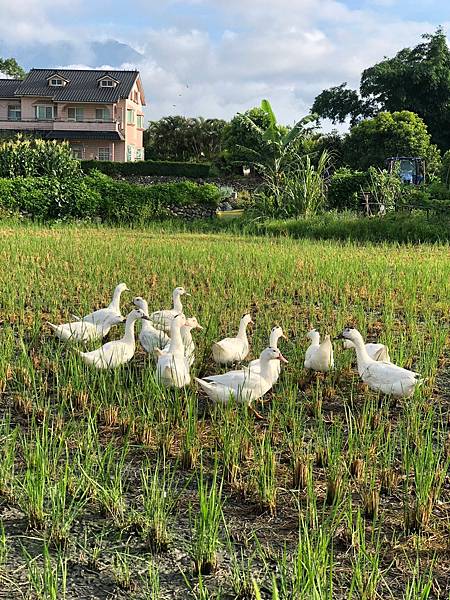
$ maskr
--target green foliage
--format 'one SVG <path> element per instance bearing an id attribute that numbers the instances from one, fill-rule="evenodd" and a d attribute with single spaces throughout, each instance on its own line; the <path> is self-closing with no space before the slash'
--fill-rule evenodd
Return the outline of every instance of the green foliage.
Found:
<path id="1" fill-rule="evenodd" d="M 355 169 L 364 170 L 371 166 L 384 168 L 386 159 L 392 156 L 414 156 L 426 158 L 428 172 L 435 172 L 439 167 L 440 158 L 438 148 L 431 143 L 431 137 L 423 120 L 414 113 L 406 111 L 391 113 L 387 112 L 379 113 L 376 117 L 364 121 L 353 127 L 344 142 L 344 159 L 349 166 Z"/>
<path id="2" fill-rule="evenodd" d="M 334 123 L 344 123 L 349 117 L 351 125 L 355 125 L 360 119 L 370 117 L 374 115 L 374 108 L 370 105 L 370 101 L 364 102 L 360 97 L 357 91 L 346 88 L 348 82 L 346 82 L 323 91 L 316 97 L 310 112 L 316 113 L 322 118 L 330 119 Z"/>
<path id="3" fill-rule="evenodd" d="M 357 210 L 359 206 L 358 194 L 367 187 L 369 179 L 368 172 L 359 171 L 355 171 L 347 167 L 343 167 L 335 171 L 330 180 L 327 199 L 329 208 L 337 210 Z"/>
<path id="4" fill-rule="evenodd" d="M 207 178 L 210 174 L 211 165 L 208 163 L 193 163 L 181 162 L 159 161 L 142 161 L 119 163 L 121 162 L 85 160 L 81 164 L 83 171 L 87 173 L 94 169 L 98 170 L 108 175 L 137 176 L 165 176 L 195 178 Z"/>
<path id="5" fill-rule="evenodd" d="M 142 186 L 114 180 L 96 170 L 84 178 L 61 179 L 54 177 L 19 177 L 12 179 L 0 179 L 0 208 L 8 214 L 16 212 L 29 215 L 33 218 L 45 220 L 54 219 L 90 219 L 98 217 L 107 222 L 118 224 L 142 223 L 168 216 L 167 207 L 175 205 L 198 205 L 216 207 L 221 197 L 219 189 L 213 184 L 200 185 L 189 181 L 148 186 Z"/>
<path id="6" fill-rule="evenodd" d="M 413 48 L 404 48 L 392 58 L 387 58 L 362 72 L 359 92 L 347 89 L 345 84 L 323 91 L 315 100 L 312 110 L 324 118 L 330 118 L 334 122 L 344 122 L 348 117 L 353 124 L 362 119 L 372 116 L 381 111 L 412 111 L 421 117 L 426 124 L 434 142 L 442 149 L 450 148 L 450 115 L 448 109 L 450 101 L 450 53 L 444 31 L 440 28 L 433 34 L 427 34 L 423 36 L 424 41 Z"/>
<path id="7" fill-rule="evenodd" d="M 17 177 L 13 179 L 0 179 L 0 206 L 7 210 L 27 214 L 37 219 L 83 218 L 88 219 L 96 215 L 100 202 L 100 195 L 88 186 L 87 182 L 81 178 L 59 179 L 55 177 L 42 176 L 34 178 L 30 177 Z"/>
<path id="8" fill-rule="evenodd" d="M 335 213 L 326 213 L 306 219 L 276 220 L 261 223 L 257 226 L 261 233 L 278 236 L 287 236 L 295 238 L 327 239 L 344 241 L 371 242 L 377 243 L 382 242 L 405 243 L 450 243 L 450 223 L 449 214 L 447 210 L 447 217 L 430 216 L 427 220 L 423 213 L 415 214 L 391 213 L 382 217 L 361 217 L 351 213 L 343 213 L 339 215 Z"/>
<path id="9" fill-rule="evenodd" d="M 150 122 L 148 129 L 144 133 L 144 142 L 146 158 L 154 160 L 175 161 L 195 161 L 210 160 L 218 156 L 222 148 L 223 133 L 227 122 L 220 119 L 188 118 L 181 116 L 167 116 L 158 121 Z"/>
<path id="10" fill-rule="evenodd" d="M 80 176 L 80 162 L 73 155 L 68 143 L 38 139 L 26 139 L 19 135 L 14 139 L 0 142 L 0 177 L 38 177 L 43 176 L 63 178 L 72 178 Z"/>
<path id="11" fill-rule="evenodd" d="M 448 150 L 444 155 L 442 158 L 440 177 L 441 181 L 448 187 L 450 187 L 450 150 Z"/>
<path id="12" fill-rule="evenodd" d="M 242 173 L 242 167 L 247 166 L 253 163 L 256 155 L 262 156 L 266 148 L 266 144 L 256 127 L 264 131 L 270 127 L 270 116 L 261 108 L 252 108 L 244 113 L 235 115 L 224 131 L 224 136 L 223 151 L 219 167 L 225 170 L 231 170 L 237 172 Z"/>
<path id="13" fill-rule="evenodd" d="M 316 166 L 309 155 L 303 156 L 293 155 L 291 163 L 284 165 L 284 170 L 278 172 L 268 168 L 263 170 L 264 183 L 261 187 L 259 195 L 253 212 L 268 217 L 294 217 L 314 215 L 324 208 L 326 203 L 326 184 L 325 175 L 329 165 L 330 157 L 325 150 L 321 155 Z"/>
<path id="14" fill-rule="evenodd" d="M 220 200 L 220 193 L 217 187 L 211 184 L 200 185 L 189 181 L 142 186 L 114 180 L 99 172 L 92 172 L 86 179 L 90 188 L 98 193 L 102 199 L 99 216 L 104 220 L 110 223 L 142 223 L 159 218 L 168 217 L 167 207 L 173 205 L 187 206 L 192 205 L 198 205 L 216 207 Z"/>
<path id="15" fill-rule="evenodd" d="M 8 58 L 4 59 L 0 57 L 0 73 L 16 79 L 24 79 L 26 75 L 25 70 L 17 63 L 16 59 L 12 58 Z"/>

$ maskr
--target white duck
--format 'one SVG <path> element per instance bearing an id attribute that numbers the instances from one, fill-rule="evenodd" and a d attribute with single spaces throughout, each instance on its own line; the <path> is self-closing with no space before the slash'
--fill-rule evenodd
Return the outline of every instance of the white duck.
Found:
<path id="1" fill-rule="evenodd" d="M 172 296 L 173 300 L 173 308 L 171 309 L 157 311 L 151 314 L 150 318 L 156 326 L 165 331 L 170 332 L 172 320 L 179 314 L 183 314 L 183 308 L 181 300 L 182 295 L 190 296 L 183 287 L 178 287 L 173 290 Z"/>
<path id="2" fill-rule="evenodd" d="M 90 342 L 88 341 L 100 340 L 107 335 L 111 327 L 119 323 L 125 322 L 122 316 L 110 314 L 111 315 L 106 315 L 105 319 L 100 323 L 93 323 L 80 320 L 59 325 L 55 325 L 47 321 L 48 326 L 52 329 L 56 337 L 63 341 Z"/>
<path id="3" fill-rule="evenodd" d="M 249 352 L 249 344 L 246 331 L 248 324 L 253 323 L 250 314 L 245 314 L 241 319 L 238 333 L 236 337 L 232 338 L 226 338 L 213 344 L 212 351 L 214 360 L 217 364 L 224 365 L 239 362 L 245 359 Z"/>
<path id="4" fill-rule="evenodd" d="M 190 366 L 189 361 L 185 356 L 184 346 L 180 330 L 186 324 L 186 317 L 182 314 L 178 314 L 172 320 L 170 342 L 168 352 L 165 352 L 157 348 L 158 359 L 156 371 L 157 380 L 166 387 L 181 388 L 190 384 Z"/>
<path id="5" fill-rule="evenodd" d="M 354 344 L 356 352 L 358 373 L 363 381 L 373 390 L 397 397 L 403 397 L 408 398 L 414 393 L 415 387 L 424 381 L 418 373 L 402 368 L 389 362 L 383 362 L 377 361 L 370 357 L 366 349 L 363 338 L 359 331 L 353 328 L 346 328 L 339 337 L 346 340 L 350 340 Z"/>
<path id="6" fill-rule="evenodd" d="M 164 348 L 170 341 L 170 339 L 165 332 L 154 327 L 149 320 L 143 320 L 141 329 L 139 335 L 140 342 L 144 349 L 148 353 L 153 353 L 156 348 Z M 142 310 L 147 317 L 149 316 L 148 311 L 148 304 L 146 300 L 141 297 L 135 297 L 133 300 L 133 304 L 138 308 Z"/>
<path id="7" fill-rule="evenodd" d="M 306 352 L 304 364 L 305 368 L 320 372 L 327 373 L 334 365 L 334 360 L 333 349 L 330 336 L 326 335 L 322 343 L 320 343 L 320 333 L 314 329 L 308 332 L 307 337 L 312 341 Z"/>
<path id="8" fill-rule="evenodd" d="M 278 342 L 280 338 L 288 339 L 283 332 L 282 328 L 280 326 L 276 326 L 272 328 L 269 338 L 269 346 L 277 350 L 278 350 Z M 281 371 L 281 361 L 270 361 L 270 367 L 272 376 L 271 380 L 273 386 L 277 381 Z M 260 375 L 260 358 L 253 360 L 248 364 L 248 368 L 253 372 Z"/>
<path id="9" fill-rule="evenodd" d="M 379 343 L 366 343 L 365 347 L 368 354 L 372 359 L 376 361 L 387 362 L 391 362 L 388 348 L 386 345 Z M 343 345 L 344 349 L 350 349 L 355 348 L 355 345 L 349 340 L 344 340 Z"/>
<path id="10" fill-rule="evenodd" d="M 181 335 L 183 343 L 184 349 L 184 355 L 188 359 L 189 367 L 193 365 L 195 358 L 195 346 L 192 335 L 192 329 L 198 329 L 203 330 L 204 328 L 200 325 L 195 316 L 190 318 L 186 319 L 185 325 L 181 327 Z M 163 349 L 163 352 L 169 352 L 170 344 L 170 337 L 167 342 Z"/>
<path id="11" fill-rule="evenodd" d="M 250 404 L 255 400 L 263 396 L 272 386 L 272 372 L 271 363 L 274 361 L 282 361 L 287 363 L 287 361 L 278 349 L 268 347 L 262 352 L 259 359 L 260 363 L 260 373 L 256 373 L 249 369 L 236 370 L 223 374 L 214 376 L 210 376 L 206 379 L 195 378 L 201 387 L 212 400 L 220 402 L 227 402 L 233 399 Z"/>
<path id="12" fill-rule="evenodd" d="M 134 356 L 135 350 L 135 340 L 134 327 L 136 320 L 141 319 L 147 320 L 148 318 L 141 309 L 135 309 L 128 314 L 125 326 L 125 334 L 121 339 L 109 342 L 105 344 L 100 348 L 90 352 L 78 352 L 85 363 L 93 366 L 99 369 L 115 368 L 129 361 Z"/>
<path id="13" fill-rule="evenodd" d="M 121 283 L 116 286 L 114 291 L 111 303 L 105 308 L 97 310 L 81 318 L 81 321 L 85 322 L 89 322 L 95 324 L 101 324 L 109 317 L 113 316 L 122 317 L 120 308 L 120 304 L 121 294 L 125 291 L 129 291 L 129 289 L 125 283 Z"/>

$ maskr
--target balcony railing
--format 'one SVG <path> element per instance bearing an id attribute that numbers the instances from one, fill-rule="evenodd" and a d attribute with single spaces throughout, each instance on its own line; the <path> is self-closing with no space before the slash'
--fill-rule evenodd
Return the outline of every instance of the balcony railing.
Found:
<path id="1" fill-rule="evenodd" d="M 39 129 L 59 131 L 115 131 L 122 132 L 123 128 L 122 123 L 118 120 L 83 120 L 81 121 L 69 120 L 59 117 L 51 120 L 31 118 L 23 118 L 19 120 L 3 119 L 0 118 L 0 129 L 16 130 L 17 129 L 30 130 Z"/>

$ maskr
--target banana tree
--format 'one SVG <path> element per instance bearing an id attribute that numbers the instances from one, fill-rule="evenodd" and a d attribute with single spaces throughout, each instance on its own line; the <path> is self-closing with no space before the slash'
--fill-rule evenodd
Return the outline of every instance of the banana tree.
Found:
<path id="1" fill-rule="evenodd" d="M 289 186 L 289 181 L 294 173 L 303 167 L 304 157 L 299 149 L 301 142 L 316 128 L 310 124 L 317 122 L 317 115 L 311 114 L 302 118 L 291 128 L 285 128 L 278 123 L 269 101 L 265 99 L 261 103 L 261 109 L 266 114 L 269 125 L 264 129 L 259 126 L 248 115 L 242 115 L 251 129 L 257 134 L 262 141 L 263 151 L 256 151 L 249 148 L 244 148 L 253 158 L 253 165 L 263 177 L 269 189 L 276 208 L 281 209 L 286 190 Z"/>

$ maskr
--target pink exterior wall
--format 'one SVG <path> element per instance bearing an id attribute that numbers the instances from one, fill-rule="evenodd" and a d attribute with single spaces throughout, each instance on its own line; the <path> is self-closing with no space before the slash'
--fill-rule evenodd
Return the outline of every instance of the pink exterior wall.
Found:
<path id="1" fill-rule="evenodd" d="M 83 159 L 93 159 L 98 157 L 98 148 L 108 146 L 111 150 L 111 158 L 115 161 L 125 162 L 130 159 L 130 150 L 132 161 L 136 160 L 136 155 L 141 153 L 141 159 L 144 160 L 143 137 L 144 129 L 137 126 L 137 115 L 143 115 L 142 104 L 142 89 L 139 77 L 128 98 L 120 101 L 116 104 L 72 103 L 53 103 L 49 98 L 26 97 L 11 99 L 0 99 L 0 129 L 17 130 L 43 129 L 63 131 L 117 131 L 124 137 L 124 141 L 83 140 L 77 141 L 71 140 L 70 145 L 83 147 Z M 37 105 L 56 106 L 57 113 L 55 121 L 35 120 L 35 107 Z M 68 121 L 68 114 L 67 109 L 71 107 L 83 107 L 83 121 Z M 21 121 L 8 121 L 8 105 L 21 105 Z M 96 122 L 96 108 L 105 108 L 109 110 L 111 122 Z M 134 123 L 127 123 L 127 109 L 132 109 L 134 113 Z"/>

